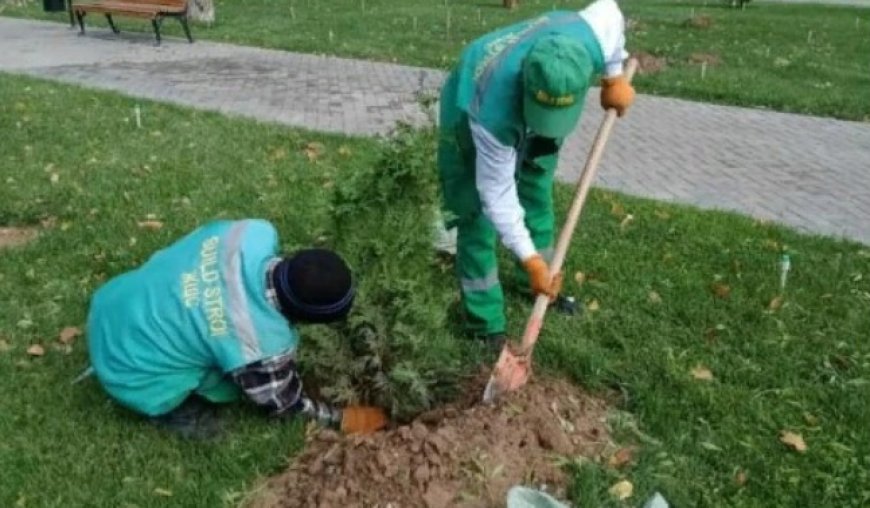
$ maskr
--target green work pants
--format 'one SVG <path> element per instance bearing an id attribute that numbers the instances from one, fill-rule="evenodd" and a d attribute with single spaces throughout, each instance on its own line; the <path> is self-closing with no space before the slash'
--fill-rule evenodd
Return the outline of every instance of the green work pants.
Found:
<path id="1" fill-rule="evenodd" d="M 457 267 L 468 330 L 476 334 L 487 334 L 506 332 L 503 289 L 499 278 L 497 262 L 497 232 L 487 217 L 480 212 L 457 222 Z M 517 188 L 520 202 L 525 211 L 525 224 L 529 230 L 536 249 L 546 257 L 551 253 L 554 240 L 554 217 L 552 191 L 553 187 L 554 167 L 544 168 L 523 164 L 517 177 Z M 518 259 L 516 267 L 518 284 L 525 289 L 529 284 L 528 277 Z"/>
<path id="2" fill-rule="evenodd" d="M 504 292 L 499 278 L 497 262 L 497 233 L 490 221 L 482 212 L 475 181 L 473 147 L 469 147 L 462 122 L 453 129 L 443 127 L 439 142 L 438 161 L 447 227 L 457 226 L 457 254 L 456 265 L 468 330 L 475 335 L 485 335 L 505 332 Z M 525 213 L 525 222 L 537 250 L 546 258 L 550 257 L 554 241 L 553 183 L 557 159 L 557 152 L 532 159 L 523 157 L 518 166 L 516 174 L 518 196 Z M 528 276 L 518 262 L 517 281 L 522 288 L 529 287 Z"/>

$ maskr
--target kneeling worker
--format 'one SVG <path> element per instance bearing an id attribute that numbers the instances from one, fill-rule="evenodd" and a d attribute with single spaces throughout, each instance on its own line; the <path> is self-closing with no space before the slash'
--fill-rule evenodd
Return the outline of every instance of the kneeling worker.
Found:
<path id="1" fill-rule="evenodd" d="M 108 394 L 125 407 L 151 418 L 154 423 L 193 438 L 211 437 L 218 430 L 214 404 L 235 401 L 243 395 L 276 416 L 300 415 L 351 433 L 373 432 L 387 425 L 383 410 L 371 407 L 336 408 L 306 397 L 295 363 L 299 337 L 295 324 L 326 323 L 344 319 L 355 300 L 352 276 L 345 262 L 336 253 L 321 249 L 301 250 L 288 257 L 278 257 L 278 236 L 272 224 L 262 220 L 214 221 L 201 227 L 151 257 L 143 266 L 109 280 L 93 295 L 87 323 L 88 346 L 94 373 Z"/>

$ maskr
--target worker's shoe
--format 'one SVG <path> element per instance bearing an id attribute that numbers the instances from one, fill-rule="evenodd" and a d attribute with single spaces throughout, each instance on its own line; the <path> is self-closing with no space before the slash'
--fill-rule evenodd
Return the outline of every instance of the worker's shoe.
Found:
<path id="1" fill-rule="evenodd" d="M 580 309 L 574 297 L 569 296 L 567 297 L 562 294 L 558 295 L 554 301 L 550 303 L 550 307 L 565 315 L 576 315 Z"/>
<path id="2" fill-rule="evenodd" d="M 180 406 L 166 414 L 150 418 L 151 422 L 160 428 L 170 431 L 185 439 L 196 440 L 209 440 L 218 437 L 221 433 L 220 421 L 215 405 L 196 395 L 191 395 Z"/>
<path id="3" fill-rule="evenodd" d="M 506 334 L 502 332 L 499 333 L 489 334 L 482 337 L 487 353 L 495 357 L 500 356 L 501 351 L 506 343 L 508 338 Z"/>

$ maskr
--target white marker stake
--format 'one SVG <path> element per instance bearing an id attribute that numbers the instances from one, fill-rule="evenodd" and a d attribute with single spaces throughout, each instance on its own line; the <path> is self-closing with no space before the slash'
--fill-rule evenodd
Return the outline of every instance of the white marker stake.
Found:
<path id="1" fill-rule="evenodd" d="M 141 118 L 141 113 L 140 106 L 137 104 L 134 109 L 135 117 L 137 128 L 141 128 L 142 127 Z"/>
<path id="2" fill-rule="evenodd" d="M 701 65 L 701 79 L 704 80 L 705 78 L 707 66 L 707 62 L 705 60 Z"/>
<path id="3" fill-rule="evenodd" d="M 449 8 L 446 12 L 446 35 L 449 40 L 450 37 L 450 12 Z"/>

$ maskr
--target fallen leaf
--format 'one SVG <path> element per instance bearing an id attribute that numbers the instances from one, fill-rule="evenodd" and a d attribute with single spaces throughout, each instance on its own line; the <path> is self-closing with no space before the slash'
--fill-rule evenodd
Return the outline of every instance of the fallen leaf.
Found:
<path id="1" fill-rule="evenodd" d="M 764 247 L 768 250 L 776 251 L 780 251 L 781 249 L 781 245 L 777 241 L 769 239 L 765 239 L 763 243 Z"/>
<path id="2" fill-rule="evenodd" d="M 690 372 L 694 379 L 698 380 L 707 381 L 713 381 L 713 374 L 708 368 L 700 364 L 690 370 Z"/>
<path id="3" fill-rule="evenodd" d="M 274 150 L 269 154 L 268 159 L 269 161 L 283 160 L 287 155 L 287 150 L 283 147 L 279 147 Z"/>
<path id="4" fill-rule="evenodd" d="M 614 201 L 611 206 L 611 214 L 620 219 L 625 218 L 626 214 L 624 207 L 621 203 Z"/>
<path id="5" fill-rule="evenodd" d="M 343 145 L 339 148 L 338 152 L 340 155 L 346 157 L 352 154 L 352 152 L 350 148 L 345 145 Z"/>
<path id="6" fill-rule="evenodd" d="M 59 337 L 59 340 L 62 344 L 67 345 L 72 343 L 76 337 L 80 336 L 82 333 L 81 329 L 77 327 L 66 327 L 61 330 Z"/>
<path id="7" fill-rule="evenodd" d="M 0 339 L 0 353 L 6 352 L 10 350 L 12 347 L 5 339 Z"/>
<path id="8" fill-rule="evenodd" d="M 586 275 L 582 272 L 579 271 L 575 273 L 574 279 L 578 286 L 582 286 L 586 279 Z"/>
<path id="9" fill-rule="evenodd" d="M 710 344 L 715 343 L 718 338 L 718 331 L 715 327 L 710 327 L 704 330 L 704 337 L 706 341 Z"/>
<path id="10" fill-rule="evenodd" d="M 55 184 L 59 182 L 59 179 L 60 177 L 58 173 L 52 173 L 50 177 L 50 182 L 53 184 Z"/>
<path id="11" fill-rule="evenodd" d="M 662 220 L 667 220 L 671 217 L 669 213 L 667 211 L 661 210 L 655 210 L 654 215 L 655 213 L 656 217 Z"/>
<path id="12" fill-rule="evenodd" d="M 790 431 L 782 431 L 780 435 L 780 441 L 793 449 L 798 452 L 803 453 L 807 450 L 807 446 L 804 440 L 801 435 Z"/>
<path id="13" fill-rule="evenodd" d="M 592 299 L 591 301 L 587 303 L 587 310 L 591 312 L 595 312 L 599 310 L 600 309 L 600 305 L 597 299 Z"/>
<path id="14" fill-rule="evenodd" d="M 727 299 L 730 295 L 731 289 L 729 285 L 719 282 L 715 282 L 711 287 L 713 294 L 717 297 L 721 299 Z"/>
<path id="15" fill-rule="evenodd" d="M 305 155 L 306 155 L 310 162 L 317 160 L 324 151 L 324 147 L 322 143 L 315 142 L 308 143 L 303 151 Z"/>
<path id="16" fill-rule="evenodd" d="M 782 295 L 778 295 L 775 297 L 769 302 L 768 307 L 769 310 L 774 311 L 778 310 L 782 305 L 784 300 L 784 298 Z"/>
<path id="17" fill-rule="evenodd" d="M 817 426 L 818 424 L 818 418 L 812 414 L 807 412 L 808 413 L 804 413 L 804 419 L 808 425 L 813 426 Z"/>
<path id="18" fill-rule="evenodd" d="M 622 220 L 620 224 L 620 229 L 624 231 L 630 223 L 634 220 L 634 216 L 631 214 L 627 214 Z"/>
<path id="19" fill-rule="evenodd" d="M 43 347 L 39 344 L 33 344 L 26 350 L 27 354 L 31 356 L 35 356 L 40 357 L 44 355 L 45 351 Z"/>
<path id="20" fill-rule="evenodd" d="M 138 226 L 143 229 L 146 229 L 154 231 L 161 229 L 163 226 L 163 222 L 156 220 L 146 220 L 138 222 Z"/>
<path id="21" fill-rule="evenodd" d="M 608 462 L 609 466 L 613 468 L 619 468 L 631 462 L 633 457 L 634 448 L 626 447 L 618 450 L 611 456 Z"/>
<path id="22" fill-rule="evenodd" d="M 713 443 L 706 441 L 704 441 L 699 444 L 704 448 L 704 449 L 712 451 L 719 452 L 723 451 L 720 447 Z"/>
<path id="23" fill-rule="evenodd" d="M 154 494 L 157 495 L 165 497 L 169 497 L 173 496 L 173 494 L 171 490 L 160 488 L 155 488 L 154 490 Z"/>
<path id="24" fill-rule="evenodd" d="M 662 303 L 662 299 L 660 295 L 655 291 L 650 291 L 648 295 L 648 298 L 649 302 L 654 304 L 658 304 Z"/>
<path id="25" fill-rule="evenodd" d="M 737 486 L 741 486 L 745 485 L 747 480 L 747 476 L 745 472 L 742 470 L 738 470 L 738 472 L 736 473 L 734 481 Z"/>
<path id="26" fill-rule="evenodd" d="M 609 490 L 610 494 L 620 500 L 626 499 L 632 496 L 633 492 L 633 485 L 630 481 L 626 480 L 622 480 L 611 486 Z"/>

